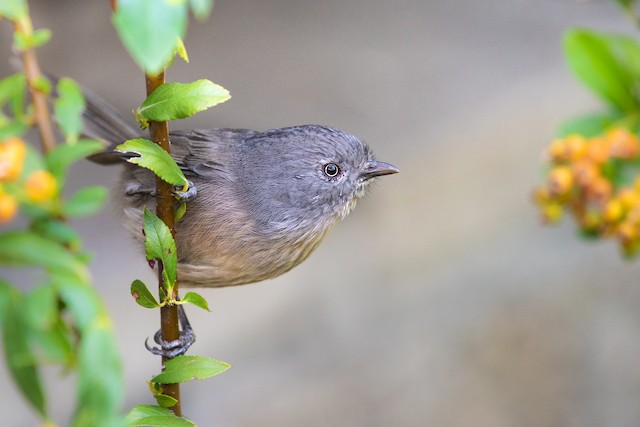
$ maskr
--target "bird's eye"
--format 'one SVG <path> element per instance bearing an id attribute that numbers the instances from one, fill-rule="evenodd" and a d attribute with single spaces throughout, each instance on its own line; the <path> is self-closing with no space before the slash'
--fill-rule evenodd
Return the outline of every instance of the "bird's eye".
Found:
<path id="1" fill-rule="evenodd" d="M 329 163 L 324 166 L 324 173 L 329 177 L 335 177 L 340 171 L 340 169 L 338 165 L 334 163 Z"/>

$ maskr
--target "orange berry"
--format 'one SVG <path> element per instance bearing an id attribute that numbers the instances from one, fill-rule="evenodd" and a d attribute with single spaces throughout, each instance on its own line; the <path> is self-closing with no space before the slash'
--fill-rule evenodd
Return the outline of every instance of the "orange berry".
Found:
<path id="1" fill-rule="evenodd" d="M 612 183 L 603 177 L 598 175 L 586 188 L 587 194 L 587 198 L 593 201 L 603 202 L 611 196 L 613 188 Z"/>
<path id="2" fill-rule="evenodd" d="M 49 200 L 56 194 L 57 188 L 57 183 L 54 176 L 49 172 L 45 170 L 38 170 L 31 173 L 25 182 L 25 191 L 29 200 L 37 203 Z"/>
<path id="3" fill-rule="evenodd" d="M 580 186 L 587 187 L 594 180 L 600 175 L 599 169 L 597 165 L 591 161 L 586 159 L 575 162 L 572 166 L 573 174 L 577 182 Z"/>
<path id="4" fill-rule="evenodd" d="M 606 162 L 610 156 L 610 145 L 608 141 L 602 138 L 597 137 L 590 140 L 587 149 L 587 157 L 597 164 L 601 164 Z"/>
<path id="5" fill-rule="evenodd" d="M 548 180 L 549 190 L 552 195 L 563 195 L 568 193 L 573 185 L 573 176 L 572 172 L 570 168 L 566 166 L 557 166 L 549 172 Z"/>
<path id="6" fill-rule="evenodd" d="M 629 243 L 637 240 L 639 236 L 638 229 L 635 225 L 627 221 L 620 223 L 617 229 L 617 235 L 621 242 L 625 243 Z"/>
<path id="7" fill-rule="evenodd" d="M 23 166 L 26 153 L 26 147 L 24 142 L 21 138 L 11 137 L 0 144 L 0 181 L 9 181 L 17 179 L 22 171 Z"/>
<path id="8" fill-rule="evenodd" d="M 606 138 L 610 145 L 611 149 L 611 155 L 618 158 L 627 159 L 631 159 L 638 156 L 640 152 L 640 143 L 638 137 L 625 128 L 615 128 L 606 133 Z"/>
<path id="9" fill-rule="evenodd" d="M 18 203 L 14 197 L 8 194 L 4 193 L 0 193 L 0 223 L 5 223 L 9 221 L 16 215 L 18 207 Z"/>

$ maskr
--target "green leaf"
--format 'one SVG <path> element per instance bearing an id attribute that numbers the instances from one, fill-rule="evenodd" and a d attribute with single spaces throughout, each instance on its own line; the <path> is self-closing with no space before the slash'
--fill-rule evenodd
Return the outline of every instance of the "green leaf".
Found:
<path id="1" fill-rule="evenodd" d="M 176 53 L 185 63 L 189 63 L 189 59 L 187 51 L 183 41 L 180 37 L 178 41 L 176 48 Z"/>
<path id="2" fill-rule="evenodd" d="M 176 186 L 186 185 L 187 181 L 183 173 L 172 158 L 162 147 L 147 139 L 141 138 L 124 141 L 126 142 L 117 146 L 116 150 L 123 153 L 133 153 L 139 155 L 127 159 L 128 162 L 149 169 L 166 182 Z"/>
<path id="3" fill-rule="evenodd" d="M 35 29 L 31 34 L 27 34 L 18 32 L 14 33 L 14 48 L 20 51 L 24 51 L 36 48 L 46 43 L 50 40 L 51 36 L 51 30 L 42 28 L 44 29 Z"/>
<path id="4" fill-rule="evenodd" d="M 154 397 L 159 406 L 166 408 L 170 408 L 174 406 L 178 403 L 178 400 L 170 396 L 163 394 L 155 394 Z"/>
<path id="5" fill-rule="evenodd" d="M 137 279 L 132 282 L 130 289 L 130 292 L 137 304 L 143 307 L 148 308 L 155 308 L 160 307 L 160 305 L 144 283 Z"/>
<path id="6" fill-rule="evenodd" d="M 207 301 L 202 296 L 195 292 L 188 292 L 182 297 L 181 301 L 183 302 L 192 304 L 207 311 L 210 311 Z"/>
<path id="7" fill-rule="evenodd" d="M 632 111 L 638 108 L 638 102 L 634 95 L 636 82 L 628 68 L 615 55 L 606 37 L 594 31 L 583 29 L 572 29 L 565 34 L 564 42 L 565 54 L 571 69 L 578 78 L 598 95 L 613 106 L 622 111 Z"/>
<path id="8" fill-rule="evenodd" d="M 145 208 L 144 213 L 145 250 L 147 260 L 157 259 L 162 261 L 164 269 L 171 284 L 175 283 L 177 272 L 177 258 L 175 241 L 170 230 L 167 226 L 157 215 Z"/>
<path id="9" fill-rule="evenodd" d="M 89 327 L 95 319 L 105 315 L 106 311 L 101 300 L 89 283 L 72 276 L 62 273 L 54 273 L 51 278 L 58 292 L 68 311 L 72 314 L 75 324 L 82 331 Z"/>
<path id="10" fill-rule="evenodd" d="M 26 87 L 26 79 L 24 73 L 20 72 L 9 76 L 1 80 L 0 81 L 0 108 L 4 106 L 7 102 L 11 107 L 11 111 L 16 118 L 24 118 L 24 110 Z"/>
<path id="11" fill-rule="evenodd" d="M 230 98 L 229 92 L 221 86 L 217 85 L 206 79 L 202 79 L 191 83 L 165 83 L 154 90 L 141 105 L 138 111 L 138 114 L 150 120 L 157 121 L 166 121 L 186 118 L 220 103 L 224 102 Z"/>
<path id="12" fill-rule="evenodd" d="M 72 145 L 68 144 L 58 144 L 45 158 L 48 170 L 59 180 L 63 179 L 70 165 L 90 155 L 94 154 L 103 150 L 105 146 L 104 142 L 90 139 L 79 139 L 77 143 Z"/>
<path id="13" fill-rule="evenodd" d="M 8 18 L 10 20 L 17 20 L 27 14 L 27 6 L 25 0 L 2 0 L 0 3 L 0 16 Z"/>
<path id="14" fill-rule="evenodd" d="M 160 374 L 152 378 L 152 382 L 164 384 L 169 384 L 186 382 L 194 380 L 205 379 L 219 374 L 230 368 L 229 364 L 209 358 L 201 356 L 178 356 L 165 362 L 165 370 Z"/>
<path id="15" fill-rule="evenodd" d="M 82 114 L 86 107 L 85 99 L 79 86 L 73 80 L 66 78 L 61 78 L 57 86 L 58 97 L 54 102 L 54 109 L 57 120 L 63 134 L 69 144 L 75 144 L 83 127 Z"/>
<path id="16" fill-rule="evenodd" d="M 608 113 L 592 113 L 583 115 L 564 121 L 561 125 L 557 132 L 560 138 L 574 134 L 578 134 L 588 138 L 590 137 L 594 137 L 603 133 L 614 123 L 619 119 L 619 115 Z"/>
<path id="17" fill-rule="evenodd" d="M 32 230 L 38 234 L 49 240 L 52 240 L 68 247 L 73 251 L 80 249 L 82 242 L 79 236 L 75 230 L 67 224 L 59 220 L 52 219 L 47 217 L 41 220 L 34 221 L 32 225 Z"/>
<path id="18" fill-rule="evenodd" d="M 58 243 L 48 240 L 32 232 L 15 230 L 0 234 L 0 265 L 19 267 L 41 267 L 50 272 L 61 272 L 72 275 L 78 278 L 88 279 L 88 272 L 85 266 L 80 262 L 63 246 Z"/>
<path id="19" fill-rule="evenodd" d="M 214 4 L 214 0 L 190 0 L 191 9 L 196 18 L 200 20 L 204 20 L 209 17 Z"/>
<path id="20" fill-rule="evenodd" d="M 133 408 L 125 418 L 125 425 L 129 427 L 139 426 L 162 427 L 195 427 L 194 423 L 186 418 L 182 417 L 178 417 L 169 409 L 157 406 L 149 405 L 138 405 Z"/>
<path id="21" fill-rule="evenodd" d="M 105 315 L 100 315 L 93 319 L 89 326 L 82 331 L 82 338 L 80 342 L 78 376 L 78 403 L 72 425 L 77 426 L 90 426 L 115 425 L 114 420 L 119 419 L 119 411 L 124 395 L 124 384 L 121 360 L 117 348 L 117 344 L 111 323 Z"/>
<path id="22" fill-rule="evenodd" d="M 106 187 L 96 186 L 88 186 L 79 190 L 70 197 L 63 205 L 63 211 L 65 215 L 73 217 L 90 215 L 95 213 L 101 209 L 105 202 L 108 194 Z"/>
<path id="23" fill-rule="evenodd" d="M 182 202 L 176 209 L 175 212 L 175 216 L 174 220 L 176 223 L 180 222 L 186 212 L 186 203 Z"/>
<path id="24" fill-rule="evenodd" d="M 43 285 L 35 288 L 28 294 L 24 296 L 24 305 L 22 310 L 25 321 L 30 327 L 38 329 L 48 329 L 54 324 L 58 317 L 57 302 L 57 295 L 53 286 L 49 285 Z"/>
<path id="25" fill-rule="evenodd" d="M 16 291 L 12 289 L 10 303 L 4 313 L 0 313 L 4 317 L 3 326 L 3 340 L 6 363 L 16 384 L 26 399 L 39 413 L 44 419 L 47 415 L 45 398 L 39 372 L 35 361 L 36 359 L 27 341 L 28 331 L 21 314 L 21 310 L 23 303 L 21 295 Z"/>
<path id="26" fill-rule="evenodd" d="M 153 75 L 158 74 L 173 56 L 178 39 L 184 37 L 187 23 L 187 5 L 186 0 L 120 0 L 116 12 L 113 16 L 113 23 L 124 45 L 138 65 L 147 73 Z"/>

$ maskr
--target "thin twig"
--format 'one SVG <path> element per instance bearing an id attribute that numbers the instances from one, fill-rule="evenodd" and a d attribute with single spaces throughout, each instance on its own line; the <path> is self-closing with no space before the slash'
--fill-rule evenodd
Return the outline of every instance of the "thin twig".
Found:
<path id="1" fill-rule="evenodd" d="M 34 47 L 23 51 L 21 55 L 25 74 L 34 109 L 35 120 L 38 130 L 43 152 L 47 153 L 55 147 L 55 137 L 45 93 L 38 87 L 37 82 L 42 76 L 38 63 Z M 29 15 L 25 14 L 24 16 L 14 22 L 16 33 L 20 33 L 26 36 L 31 35 L 33 31 L 32 24 Z"/>
<path id="2" fill-rule="evenodd" d="M 174 198 L 172 193 L 173 187 L 169 184 L 157 177 L 156 178 L 156 213 L 161 220 L 168 226 L 175 238 L 175 233 L 174 220 L 175 216 L 174 209 Z M 164 340 L 171 341 L 179 339 L 178 313 L 177 306 L 168 304 L 161 308 L 161 327 L 162 335 Z M 168 152 L 170 153 L 170 148 L 168 126 L 168 122 L 155 122 L 151 121 L 149 125 L 150 138 Z M 177 416 L 181 416 L 180 389 L 180 384 L 168 384 L 164 386 L 164 394 L 168 395 L 176 399 L 178 403 L 171 408 Z M 165 82 L 165 74 L 164 71 L 155 76 L 146 75 L 146 85 L 147 95 L 149 95 L 159 86 Z M 158 275 L 159 279 L 159 292 L 163 287 L 163 268 L 162 263 L 159 263 Z M 178 296 L 178 284 L 176 280 L 173 290 L 175 300 Z M 166 360 L 163 356 L 163 365 Z"/>

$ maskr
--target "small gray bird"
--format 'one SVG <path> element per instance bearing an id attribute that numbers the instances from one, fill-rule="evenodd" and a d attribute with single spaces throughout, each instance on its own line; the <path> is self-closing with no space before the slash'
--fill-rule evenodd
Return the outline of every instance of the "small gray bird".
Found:
<path id="1" fill-rule="evenodd" d="M 304 125 L 259 132 L 245 129 L 219 129 L 176 131 L 170 134 L 172 156 L 198 192 L 188 203 L 186 215 L 176 226 L 176 238 L 180 287 L 220 287 L 253 283 L 281 275 L 305 260 L 337 223 L 350 212 L 372 178 L 398 172 L 397 168 L 387 163 L 376 161 L 369 147 L 353 135 L 326 126 Z M 155 177 L 150 171 L 124 162 L 127 157 L 112 148 L 128 139 L 142 137 L 141 133 L 129 124 L 115 109 L 96 97 L 87 94 L 87 108 L 85 112 L 86 135 L 109 143 L 110 149 L 91 157 L 92 161 L 104 164 L 125 163 L 120 195 L 126 227 L 137 237 L 141 237 L 143 210 L 145 206 L 153 210 L 155 203 Z"/>

